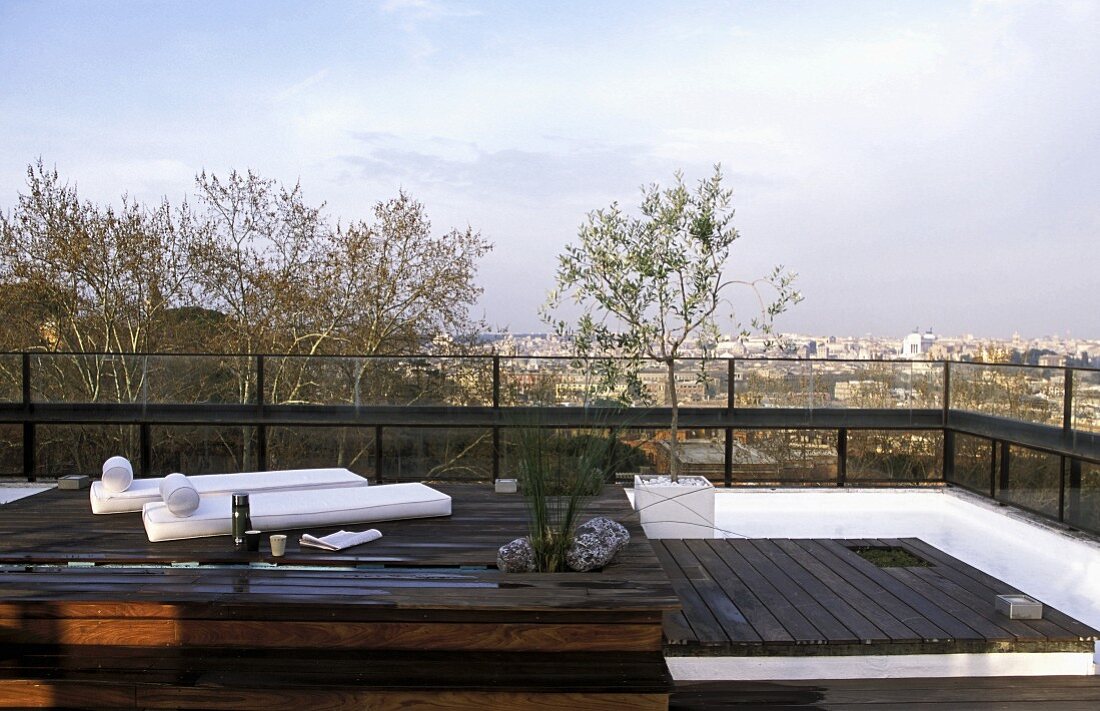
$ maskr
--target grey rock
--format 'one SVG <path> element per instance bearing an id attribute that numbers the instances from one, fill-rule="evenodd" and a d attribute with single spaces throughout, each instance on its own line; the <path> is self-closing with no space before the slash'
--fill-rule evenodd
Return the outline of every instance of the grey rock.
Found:
<path id="1" fill-rule="evenodd" d="M 626 546 L 630 539 L 630 535 L 626 528 L 620 524 L 604 517 L 598 517 L 578 526 L 575 531 L 573 543 L 566 553 L 566 563 L 573 571 L 586 572 L 604 567 L 610 563 L 618 552 Z"/>
<path id="2" fill-rule="evenodd" d="M 503 546 L 498 550 L 497 561 L 498 568 L 501 572 L 510 573 L 521 573 L 534 572 L 536 568 L 535 561 L 535 552 L 527 537 L 517 539 Z"/>

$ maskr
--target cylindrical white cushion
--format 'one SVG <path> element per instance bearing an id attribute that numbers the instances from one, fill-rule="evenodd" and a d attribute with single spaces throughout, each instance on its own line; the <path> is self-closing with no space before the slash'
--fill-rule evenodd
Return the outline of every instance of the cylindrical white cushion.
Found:
<path id="1" fill-rule="evenodd" d="M 172 514 L 181 517 L 189 517 L 199 508 L 200 498 L 196 489 L 183 473 L 172 473 L 165 477 L 160 486 L 162 499 Z"/>
<path id="2" fill-rule="evenodd" d="M 133 471 L 131 463 L 123 456 L 113 456 L 104 462 L 102 469 L 102 475 L 101 480 L 104 487 L 109 491 L 116 493 L 124 491 L 129 487 L 133 480 Z"/>

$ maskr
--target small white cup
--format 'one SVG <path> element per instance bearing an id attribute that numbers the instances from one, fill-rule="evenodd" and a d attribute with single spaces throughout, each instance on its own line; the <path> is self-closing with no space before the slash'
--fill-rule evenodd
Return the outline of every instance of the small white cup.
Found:
<path id="1" fill-rule="evenodd" d="M 284 556 L 286 547 L 287 536 L 282 534 L 272 534 L 270 538 L 271 554 L 276 557 L 280 557 Z"/>

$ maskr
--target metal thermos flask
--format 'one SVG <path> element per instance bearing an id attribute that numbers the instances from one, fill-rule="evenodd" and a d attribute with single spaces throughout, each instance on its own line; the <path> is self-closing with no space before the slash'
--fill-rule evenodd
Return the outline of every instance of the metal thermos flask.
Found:
<path id="1" fill-rule="evenodd" d="M 232 529 L 234 544 L 239 547 L 244 546 L 246 537 L 245 532 L 250 529 L 250 518 L 249 495 L 246 493 L 232 493 Z"/>

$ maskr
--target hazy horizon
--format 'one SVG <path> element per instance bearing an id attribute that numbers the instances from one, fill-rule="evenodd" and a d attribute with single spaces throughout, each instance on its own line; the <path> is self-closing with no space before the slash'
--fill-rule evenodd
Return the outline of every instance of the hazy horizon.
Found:
<path id="1" fill-rule="evenodd" d="M 478 282 L 486 289 L 477 312 L 493 327 L 518 332 L 543 331 L 536 312 L 552 282 L 555 258 L 589 212 L 616 200 L 633 211 L 644 183 L 668 183 L 678 168 L 693 182 L 720 161 L 733 189 L 741 240 L 734 245 L 729 273 L 745 279 L 764 275 L 776 263 L 798 272 L 805 301 L 777 321 L 777 330 L 816 335 L 902 337 L 915 326 L 948 336 L 1100 339 L 1100 293 L 1095 254 L 1100 218 L 1100 4 L 1088 2 L 766 3 L 652 2 L 564 3 L 540 6 L 500 2 L 389 0 L 377 2 L 2 3 L 0 20 L 8 30 L 0 48 L 0 210 L 9 211 L 25 185 L 25 166 L 40 156 L 95 202 L 116 202 L 124 192 L 149 203 L 166 195 L 174 204 L 191 191 L 195 173 L 250 169 L 286 184 L 300 181 L 308 202 L 327 201 L 334 221 L 367 217 L 371 205 L 404 189 L 425 204 L 438 232 L 471 224 L 497 246 L 481 266 Z"/>

